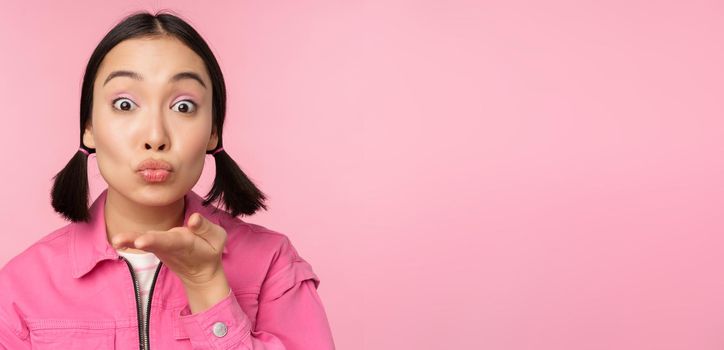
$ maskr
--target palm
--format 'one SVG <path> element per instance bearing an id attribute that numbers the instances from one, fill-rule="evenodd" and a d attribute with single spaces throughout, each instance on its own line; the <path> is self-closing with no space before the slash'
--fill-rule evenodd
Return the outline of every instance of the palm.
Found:
<path id="1" fill-rule="evenodd" d="M 175 227 L 165 231 L 157 231 L 153 230 L 142 233 L 124 233 L 116 235 L 113 240 L 116 247 L 130 247 L 152 252 L 180 278 L 185 282 L 194 283 L 204 283 L 211 279 L 221 267 L 221 254 L 227 235 L 224 229 L 202 217 L 201 214 L 192 214 L 189 220 L 189 226 Z M 199 218 L 201 222 L 195 222 Z"/>

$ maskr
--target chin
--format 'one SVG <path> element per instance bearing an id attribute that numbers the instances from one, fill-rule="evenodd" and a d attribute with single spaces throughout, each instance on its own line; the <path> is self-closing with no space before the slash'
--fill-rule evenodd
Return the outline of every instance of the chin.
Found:
<path id="1" fill-rule="evenodd" d="M 185 191 L 177 186 L 170 186 L 146 185 L 138 188 L 137 193 L 138 198 L 150 202 L 166 202 L 175 200 L 184 196 Z"/>
<path id="2" fill-rule="evenodd" d="M 178 186 L 173 186 L 165 185 L 161 186 L 144 184 L 140 186 L 134 184 L 132 187 L 126 187 L 118 191 L 130 200 L 144 206 L 166 206 L 172 204 L 182 198 L 183 198 L 186 192 Z"/>

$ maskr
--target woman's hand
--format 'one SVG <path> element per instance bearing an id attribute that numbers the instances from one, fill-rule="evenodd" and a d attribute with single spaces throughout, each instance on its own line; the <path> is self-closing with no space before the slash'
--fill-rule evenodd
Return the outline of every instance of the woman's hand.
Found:
<path id="1" fill-rule="evenodd" d="M 134 248 L 154 253 L 163 263 L 179 277 L 187 288 L 196 288 L 200 289 L 219 280 L 225 280 L 221 259 L 221 254 L 227 238 L 227 233 L 223 227 L 215 224 L 196 212 L 189 216 L 188 226 L 174 227 L 167 231 L 159 231 L 151 230 L 144 233 L 136 232 L 124 232 L 116 234 L 112 239 L 113 246 L 117 249 Z"/>

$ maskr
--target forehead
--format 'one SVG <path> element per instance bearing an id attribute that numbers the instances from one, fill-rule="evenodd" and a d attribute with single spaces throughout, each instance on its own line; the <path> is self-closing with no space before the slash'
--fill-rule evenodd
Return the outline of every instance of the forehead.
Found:
<path id="1" fill-rule="evenodd" d="M 210 81 L 202 58 L 182 42 L 174 37 L 164 36 L 163 37 L 141 38 L 128 39 L 119 43 L 108 52 L 101 63 L 96 77 L 96 86 L 101 86 L 109 73 L 118 70 L 126 70 L 136 72 L 143 76 L 143 84 L 155 84 L 162 85 L 168 83 L 168 78 L 181 71 L 192 71 L 198 73 L 209 87 Z"/>

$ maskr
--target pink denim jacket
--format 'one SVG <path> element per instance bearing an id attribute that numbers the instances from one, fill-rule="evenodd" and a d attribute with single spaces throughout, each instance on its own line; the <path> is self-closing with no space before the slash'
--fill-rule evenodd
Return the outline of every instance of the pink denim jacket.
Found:
<path id="1" fill-rule="evenodd" d="M 179 278 L 162 263 L 157 268 L 149 298 L 148 329 L 143 328 L 135 282 L 129 265 L 107 241 L 104 212 L 106 188 L 90 206 L 91 220 L 87 223 L 71 223 L 50 233 L 7 262 L 0 271 L 0 349 L 144 349 L 148 350 L 189 349 L 300 349 L 326 350 L 335 348 L 327 316 L 317 291 L 320 281 L 309 263 L 300 257 L 287 236 L 258 225 L 245 222 L 212 205 L 204 208 L 201 196 L 190 190 L 185 196 L 185 224 L 193 212 L 199 211 L 211 221 L 225 228 L 228 235 L 222 255 L 222 262 L 232 293 L 210 308 L 191 315 L 184 287 Z"/>

